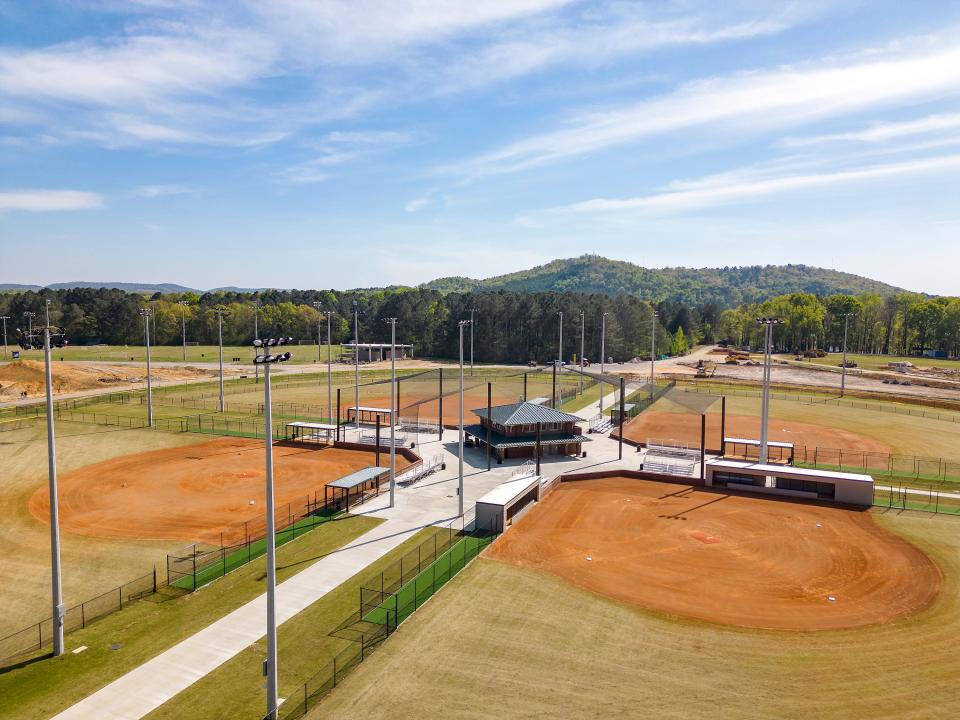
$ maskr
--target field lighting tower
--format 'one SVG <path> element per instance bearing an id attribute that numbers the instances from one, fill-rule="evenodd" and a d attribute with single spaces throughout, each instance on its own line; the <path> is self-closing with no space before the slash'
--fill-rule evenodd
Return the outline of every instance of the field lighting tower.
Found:
<path id="1" fill-rule="evenodd" d="M 474 316 L 476 309 L 471 307 L 470 312 L 470 375 L 473 376 L 474 372 Z"/>
<path id="2" fill-rule="evenodd" d="M 843 350 L 841 370 L 841 378 L 840 397 L 843 398 L 845 394 L 845 379 L 847 367 L 847 349 L 848 329 L 849 319 L 857 314 L 852 312 L 848 312 L 841 315 L 844 319 Z"/>
<path id="3" fill-rule="evenodd" d="M 23 314 L 24 318 L 26 318 L 28 325 L 28 336 L 32 338 L 33 334 L 32 325 L 33 319 L 36 315 L 36 312 L 26 311 Z"/>
<path id="4" fill-rule="evenodd" d="M 61 656 L 64 651 L 64 626 L 65 608 L 63 603 L 61 577 L 56 450 L 53 404 L 51 357 L 51 345 L 61 348 L 67 344 L 63 327 L 52 327 L 49 320 L 50 308 L 50 300 L 46 299 L 46 323 L 43 329 L 43 343 L 45 367 L 46 415 L 47 425 L 48 457 L 48 481 L 51 545 L 51 587 L 53 656 Z M 34 335 L 31 323 L 27 332 L 20 331 L 21 337 L 20 345 L 25 350 L 35 349 L 38 345 L 38 337 Z"/>
<path id="5" fill-rule="evenodd" d="M 150 318 L 153 313 L 151 308 L 147 307 L 142 309 L 138 312 L 144 320 L 146 359 L 147 383 L 147 415 L 148 427 L 153 427 L 152 387 L 150 346 Z"/>
<path id="6" fill-rule="evenodd" d="M 0 322 L 2 322 L 3 330 L 4 357 L 6 359 L 8 356 L 7 337 L 7 333 L 6 320 L 11 319 L 10 316 L 0 316 Z"/>
<path id="7" fill-rule="evenodd" d="M 254 338 L 259 338 L 258 325 L 258 321 L 260 305 L 259 300 L 254 300 Z M 255 375 L 255 383 L 259 385 L 259 363 L 257 363 L 256 359 L 260 354 L 260 349 L 255 347 L 254 351 L 255 355 L 254 359 Z"/>
<path id="8" fill-rule="evenodd" d="M 464 511 L 464 327 L 473 323 L 469 320 L 462 320 L 458 322 L 459 330 L 459 432 L 458 453 L 459 463 L 458 506 L 458 515 L 463 517 Z"/>
<path id="9" fill-rule="evenodd" d="M 561 372 L 563 367 L 563 311 L 558 312 L 559 321 L 558 326 L 559 330 L 558 347 L 558 356 L 556 364 L 557 372 Z M 561 379 L 561 384 L 558 388 L 557 393 L 559 396 L 559 405 L 562 409 L 562 377 Z M 557 407 L 557 397 L 553 397 L 554 403 L 554 407 Z"/>
<path id="10" fill-rule="evenodd" d="M 757 323 L 763 326 L 765 335 L 764 344 L 763 385 L 761 420 L 760 455 L 759 460 L 760 464 L 766 464 L 768 457 L 769 396 L 770 392 L 772 352 L 773 326 L 783 323 L 782 319 L 762 317 L 757 319 Z"/>
<path id="11" fill-rule="evenodd" d="M 186 339 L 185 316 L 185 309 L 188 304 L 186 300 L 181 300 L 177 303 L 181 308 L 182 336 L 182 360 L 186 363 Z"/>
<path id="12" fill-rule="evenodd" d="M 355 426 L 358 434 L 360 430 L 359 375 L 359 343 L 358 320 L 359 311 L 358 306 L 358 300 L 353 300 L 354 316 L 354 353 L 355 375 Z"/>
<path id="13" fill-rule="evenodd" d="M 386 318 L 385 322 L 391 326 L 391 404 L 390 417 L 391 421 L 390 434 L 390 451 L 389 455 L 390 461 L 390 507 L 394 507 L 395 501 L 396 472 L 395 455 L 395 432 L 397 421 L 395 414 L 396 410 L 396 381 L 395 360 L 396 328 L 397 318 Z"/>
<path id="14" fill-rule="evenodd" d="M 327 352 L 328 356 L 327 361 L 327 375 L 328 395 L 327 412 L 329 417 L 333 409 L 332 400 L 332 378 L 331 357 L 332 353 L 331 336 L 331 318 L 334 311 L 323 311 L 327 319 Z M 338 417 L 337 422 L 340 422 Z"/>
<path id="15" fill-rule="evenodd" d="M 223 316 L 229 312 L 226 308 L 221 306 L 214 309 L 217 316 L 218 322 L 218 339 L 219 361 L 219 405 L 221 414 L 225 412 L 224 383 L 223 360 L 223 347 L 222 324 Z"/>
<path id="16" fill-rule="evenodd" d="M 579 390 L 581 395 L 583 394 L 584 386 L 583 371 L 585 366 L 584 361 L 585 333 L 585 314 L 582 309 L 579 314 L 580 315 L 581 333 L 580 358 L 579 359 L 580 364 L 579 373 L 580 377 L 579 386 Z"/>
<path id="17" fill-rule="evenodd" d="M 291 352 L 273 354 L 274 347 L 292 343 L 293 338 L 272 338 L 262 340 L 258 338 L 253 343 L 256 352 L 255 363 L 263 366 L 264 372 L 265 450 L 266 490 L 266 513 L 267 605 L 267 657 L 263 665 L 263 673 L 266 678 L 267 702 L 267 712 L 264 720 L 276 720 L 278 709 L 276 599 L 276 553 L 274 489 L 272 444 L 273 440 L 272 423 L 270 368 L 272 364 L 285 362 L 291 359 Z"/>
<path id="18" fill-rule="evenodd" d="M 318 341 L 317 362 L 319 364 L 321 360 L 320 354 L 321 340 L 321 320 L 323 315 L 322 308 L 322 303 L 319 301 L 315 301 L 311 304 L 318 312 L 317 341 Z"/>
<path id="19" fill-rule="evenodd" d="M 656 329 L 658 314 L 651 302 L 651 350 L 650 373 L 650 398 L 652 402 L 654 391 L 655 366 L 656 346 Z"/>
<path id="20" fill-rule="evenodd" d="M 603 383 L 604 367 L 606 358 L 605 353 L 605 329 L 607 312 L 603 312 L 601 316 L 601 348 L 600 371 L 601 378 L 600 383 L 600 388 L 599 411 L 602 416 L 603 410 Z"/>

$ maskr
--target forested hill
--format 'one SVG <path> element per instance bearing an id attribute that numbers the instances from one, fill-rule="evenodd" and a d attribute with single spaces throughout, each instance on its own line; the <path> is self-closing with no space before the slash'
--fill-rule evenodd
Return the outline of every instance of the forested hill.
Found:
<path id="1" fill-rule="evenodd" d="M 578 258 L 561 259 L 527 270 L 481 280 L 462 277 L 440 278 L 421 286 L 442 292 L 487 291 L 503 290 L 527 292 L 551 291 L 614 295 L 627 294 L 657 301 L 671 301 L 686 304 L 714 303 L 726 307 L 758 302 L 779 295 L 795 292 L 806 292 L 819 295 L 873 293 L 889 296 L 900 289 L 891 285 L 852 274 L 804 265 L 756 266 L 694 269 L 690 268 L 647 269 L 628 262 L 612 260 L 595 255 L 585 255 Z"/>

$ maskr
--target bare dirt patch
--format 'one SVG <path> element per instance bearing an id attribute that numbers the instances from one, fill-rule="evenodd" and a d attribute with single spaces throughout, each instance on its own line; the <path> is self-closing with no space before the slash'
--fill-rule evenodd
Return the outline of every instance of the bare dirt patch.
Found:
<path id="1" fill-rule="evenodd" d="M 869 512 L 711 491 L 690 486 L 624 478 L 563 482 L 489 549 L 490 557 L 524 567 L 544 570 L 601 595 L 667 614 L 748 628 L 813 630 L 857 627 L 895 621 L 930 606 L 940 591 L 943 576 L 937 566 L 915 546 L 877 525 Z"/>
<path id="2" fill-rule="evenodd" d="M 225 543 L 243 540 L 245 520 L 258 528 L 263 525 L 264 491 L 264 444 L 258 440 L 225 438 L 198 445 L 144 452 L 96 463 L 60 477 L 59 495 L 61 528 L 68 532 L 95 537 L 122 539 L 174 539 L 186 541 L 219 542 L 222 531 Z M 274 447 L 276 505 L 278 509 L 290 502 L 301 506 L 328 482 L 374 464 L 374 452 L 281 444 Z M 46 486 L 37 489 L 28 502 L 31 514 L 41 522 L 48 522 L 49 498 Z M 398 471 L 410 465 L 406 458 L 396 455 Z"/>

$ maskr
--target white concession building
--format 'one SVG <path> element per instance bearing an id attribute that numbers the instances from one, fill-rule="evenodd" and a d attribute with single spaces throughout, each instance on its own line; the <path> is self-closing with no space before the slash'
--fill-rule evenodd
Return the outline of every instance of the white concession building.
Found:
<path id="1" fill-rule="evenodd" d="M 873 503 L 874 481 L 870 475 L 802 468 L 780 465 L 755 463 L 748 461 L 719 459 L 707 463 L 705 470 L 705 485 L 753 492 L 812 499 L 817 499 L 852 505 L 869 506 Z"/>

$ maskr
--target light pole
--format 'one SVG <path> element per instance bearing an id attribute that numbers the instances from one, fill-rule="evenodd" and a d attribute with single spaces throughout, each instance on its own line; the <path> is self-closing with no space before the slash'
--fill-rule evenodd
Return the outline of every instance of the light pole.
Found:
<path id="1" fill-rule="evenodd" d="M 556 365 L 558 374 L 562 370 L 563 346 L 563 311 L 558 311 L 559 321 L 558 355 L 558 357 Z M 558 407 L 562 408 L 562 377 L 561 381 L 557 388 L 557 394 L 559 397 L 559 406 L 557 402 L 558 397 L 554 397 L 554 407 Z"/>
<path id="2" fill-rule="evenodd" d="M 397 420 L 395 416 L 396 396 L 395 350 L 396 336 L 396 328 L 397 318 L 388 318 L 384 321 L 391 325 L 391 404 L 390 417 L 391 421 L 390 434 L 390 507 L 393 507 L 395 503 L 395 480 L 396 476 L 395 469 L 395 431 Z"/>
<path id="3" fill-rule="evenodd" d="M 47 425 L 48 455 L 48 482 L 51 543 L 51 587 L 53 656 L 61 656 L 64 651 L 64 625 L 65 609 L 62 595 L 58 504 L 56 450 L 53 403 L 51 357 L 51 338 L 56 337 L 57 348 L 66 345 L 63 328 L 51 328 L 49 318 L 50 299 L 46 299 L 46 325 L 43 330 L 43 340 L 45 367 L 46 415 Z M 36 339 L 32 336 L 32 322 L 25 339 L 20 345 L 25 349 L 32 349 Z"/>
<path id="4" fill-rule="evenodd" d="M 22 315 L 27 319 L 28 325 L 28 336 L 32 337 L 33 334 L 32 329 L 32 323 L 33 319 L 36 315 L 36 312 L 26 311 Z"/>
<path id="5" fill-rule="evenodd" d="M 651 350 L 650 373 L 650 399 L 653 400 L 654 389 L 656 345 L 656 329 L 658 313 L 651 304 Z"/>
<path id="6" fill-rule="evenodd" d="M 147 397 L 148 401 L 147 408 L 147 415 L 148 427 L 153 427 L 152 388 L 150 348 L 150 318 L 153 311 L 149 308 L 142 308 L 139 313 L 144 319 L 147 381 Z"/>
<path id="7" fill-rule="evenodd" d="M 358 309 L 358 301 L 353 300 L 354 314 L 354 341 L 355 387 L 355 426 L 358 433 L 360 432 L 359 389 L 359 352 Z"/>
<path id="8" fill-rule="evenodd" d="M 847 366 L 847 350 L 848 328 L 849 319 L 855 316 L 855 313 L 849 312 L 842 314 L 844 321 L 843 347 L 841 380 L 840 397 L 843 398 L 845 393 L 845 378 Z"/>
<path id="9" fill-rule="evenodd" d="M 463 320 L 458 322 L 459 330 L 459 441 L 458 454 L 459 458 L 458 515 L 463 517 L 464 511 L 464 326 L 472 325 L 472 321 Z"/>
<path id="10" fill-rule="evenodd" d="M 219 307 L 215 309 L 218 320 L 218 338 L 219 360 L 219 405 L 221 414 L 225 412 L 224 385 L 223 360 L 222 320 L 224 315 L 228 313 L 227 308 Z"/>
<path id="11" fill-rule="evenodd" d="M 321 320 L 323 313 L 321 309 L 322 307 L 322 303 L 318 301 L 314 301 L 312 304 L 316 309 L 318 313 L 317 340 L 318 340 L 317 359 L 317 363 L 319 364 L 321 360 L 320 354 L 321 340 Z"/>
<path id="12" fill-rule="evenodd" d="M 181 299 L 178 303 L 181 308 L 182 334 L 182 358 L 185 363 L 186 361 L 186 341 L 185 318 L 185 308 L 188 303 Z"/>
<path id="13" fill-rule="evenodd" d="M 474 314 L 476 309 L 471 307 L 470 312 L 470 375 L 473 376 L 474 372 Z"/>
<path id="14" fill-rule="evenodd" d="M 603 380 L 605 360 L 605 325 L 608 312 L 602 313 L 601 338 L 601 356 L 600 375 L 601 373 L 600 388 L 599 411 L 602 416 L 603 408 Z"/>
<path id="15" fill-rule="evenodd" d="M 2 321 L 3 329 L 4 358 L 6 359 L 8 357 L 7 336 L 6 320 L 11 319 L 10 316 L 0 316 L 0 321 Z"/>
<path id="16" fill-rule="evenodd" d="M 782 319 L 761 317 L 757 319 L 758 324 L 763 325 L 765 334 L 764 345 L 763 386 L 761 420 L 760 455 L 759 460 L 760 464 L 765 464 L 768 459 L 769 396 L 770 392 L 772 347 L 773 329 L 775 325 L 782 324 Z"/>
<path id="17" fill-rule="evenodd" d="M 324 311 L 327 318 L 327 352 L 328 356 L 327 360 L 328 400 L 327 408 L 328 416 L 332 418 L 332 378 L 331 357 L 332 353 L 331 336 L 331 318 L 334 311 Z M 337 422 L 340 422 L 338 417 Z"/>
<path id="18" fill-rule="evenodd" d="M 276 603 L 275 597 L 276 583 L 276 554 L 272 432 L 272 419 L 270 373 L 270 364 L 284 362 L 290 359 L 291 354 L 287 352 L 274 355 L 269 353 L 269 347 L 286 344 L 292 341 L 292 337 L 266 340 L 254 339 L 254 346 L 257 352 L 255 363 L 264 365 L 265 419 L 266 516 L 267 598 L 267 658 L 263 666 L 263 673 L 266 678 L 267 702 L 267 713 L 264 720 L 276 720 L 278 707 Z M 264 348 L 264 354 L 260 355 L 260 348 Z"/>
<path id="19" fill-rule="evenodd" d="M 254 300 L 254 340 L 259 339 L 258 326 L 258 320 L 260 304 L 258 300 Z M 256 359 L 260 354 L 260 348 L 256 346 L 254 350 L 255 354 L 254 360 L 255 374 L 255 383 L 259 384 L 259 364 Z"/>
<path id="20" fill-rule="evenodd" d="M 584 389 L 583 369 L 584 370 L 585 323 L 585 314 L 582 310 L 580 311 L 581 331 L 580 362 L 579 375 L 580 373 L 579 390 L 582 396 Z"/>

